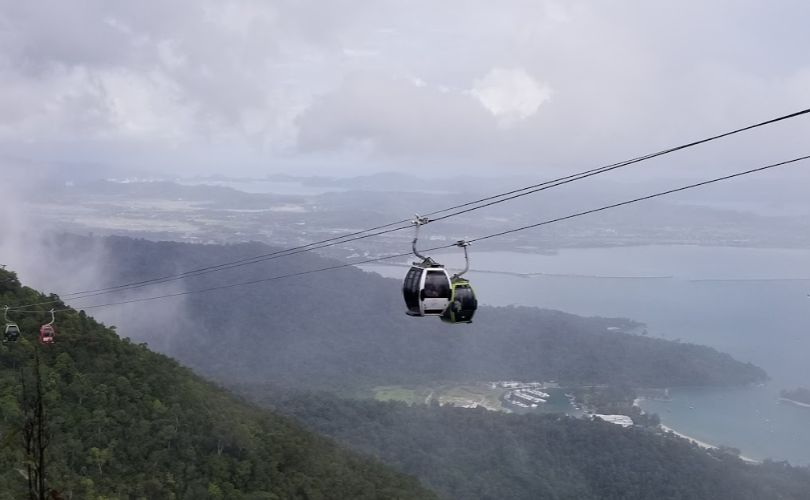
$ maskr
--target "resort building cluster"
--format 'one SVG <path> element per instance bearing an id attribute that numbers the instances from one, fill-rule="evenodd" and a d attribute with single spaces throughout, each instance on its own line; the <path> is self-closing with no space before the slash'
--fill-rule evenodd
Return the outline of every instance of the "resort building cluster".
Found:
<path id="1" fill-rule="evenodd" d="M 504 402 L 518 407 L 527 408 L 537 408 L 538 406 L 547 402 L 550 396 L 548 393 L 542 391 L 541 389 L 552 388 L 558 387 L 553 381 L 547 383 L 539 382 L 499 381 L 491 383 L 492 388 L 498 388 L 511 389 L 503 395 Z"/>

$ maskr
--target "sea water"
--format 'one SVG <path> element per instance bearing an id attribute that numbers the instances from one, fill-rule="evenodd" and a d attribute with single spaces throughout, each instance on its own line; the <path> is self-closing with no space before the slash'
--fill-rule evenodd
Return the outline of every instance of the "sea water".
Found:
<path id="1" fill-rule="evenodd" d="M 687 246 L 641 246 L 637 247 L 570 249 L 547 255 L 510 252 L 471 252 L 473 270 L 469 274 L 482 304 L 538 306 L 588 316 L 625 317 L 645 323 L 649 335 L 711 346 L 764 368 L 772 379 L 762 387 L 723 389 L 674 389 L 670 401 L 641 401 L 642 409 L 659 414 L 664 424 L 710 444 L 732 446 L 753 459 L 772 458 L 798 464 L 810 464 L 810 409 L 779 402 L 778 391 L 810 384 L 810 250 Z M 368 266 L 364 267 L 390 277 L 399 277 L 405 272 L 400 266 Z M 458 253 L 440 257 L 450 268 L 462 266 Z"/>

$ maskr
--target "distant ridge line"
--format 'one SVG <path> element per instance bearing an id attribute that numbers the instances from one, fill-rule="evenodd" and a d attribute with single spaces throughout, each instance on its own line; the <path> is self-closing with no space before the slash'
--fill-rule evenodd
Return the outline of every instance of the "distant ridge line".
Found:
<path id="1" fill-rule="evenodd" d="M 565 273 L 545 273 L 541 272 L 525 273 L 485 269 L 476 269 L 469 272 L 472 273 L 495 274 L 507 275 L 524 278 L 541 277 L 555 277 L 605 279 L 644 280 L 657 280 L 672 279 L 690 282 L 763 282 L 792 281 L 801 282 L 810 281 L 810 277 L 800 277 L 796 278 L 786 277 L 754 277 L 732 278 L 694 278 L 690 279 L 680 278 L 674 275 L 642 275 L 638 276 L 630 275 L 600 275 Z M 411 267 L 407 264 L 393 263 L 377 263 L 365 264 L 370 267 Z"/>
<path id="2" fill-rule="evenodd" d="M 758 282 L 781 281 L 795 281 L 799 282 L 810 281 L 810 277 L 788 278 L 790 277 L 762 277 L 758 278 L 705 278 L 689 279 L 690 282 Z"/>

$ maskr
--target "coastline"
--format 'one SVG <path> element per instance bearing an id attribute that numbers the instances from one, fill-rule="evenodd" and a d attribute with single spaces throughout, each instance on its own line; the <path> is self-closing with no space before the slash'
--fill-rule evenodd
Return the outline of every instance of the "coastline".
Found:
<path id="1" fill-rule="evenodd" d="M 798 401 L 789 398 L 783 397 L 778 398 L 781 402 L 785 402 L 801 407 L 810 408 L 810 404 Z"/>
<path id="2" fill-rule="evenodd" d="M 713 445 L 677 431 L 669 427 L 662 423 L 658 427 L 665 433 L 670 433 L 687 440 L 701 448 L 706 449 L 719 449 L 719 446 Z M 744 455 L 739 455 L 740 459 L 748 463 L 755 464 L 761 463 L 761 461 L 753 459 Z"/>
<path id="3" fill-rule="evenodd" d="M 671 433 L 681 438 L 685 439 L 702 448 L 707 449 L 718 449 L 719 447 L 715 445 L 710 444 L 687 435 L 679 432 L 668 426 L 664 424 L 659 424 L 660 429 L 665 433 Z"/>
<path id="4" fill-rule="evenodd" d="M 694 444 L 703 449 L 709 450 L 710 449 L 719 449 L 719 446 L 713 445 L 677 431 L 674 429 L 660 422 L 659 427 L 664 433 L 671 433 Z M 739 458 L 745 462 L 752 464 L 759 464 L 762 462 L 740 454 Z M 642 412 L 644 412 L 639 403 L 647 398 L 637 397 L 633 402 L 633 406 L 638 407 Z M 810 404 L 805 406 L 810 407 Z"/>

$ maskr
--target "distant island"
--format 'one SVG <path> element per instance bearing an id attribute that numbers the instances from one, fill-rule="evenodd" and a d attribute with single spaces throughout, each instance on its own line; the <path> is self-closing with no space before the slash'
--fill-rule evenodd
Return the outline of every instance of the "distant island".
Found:
<path id="1" fill-rule="evenodd" d="M 780 391 L 780 397 L 782 401 L 788 402 L 796 405 L 810 408 L 810 389 L 801 387 L 792 391 L 784 390 Z"/>

